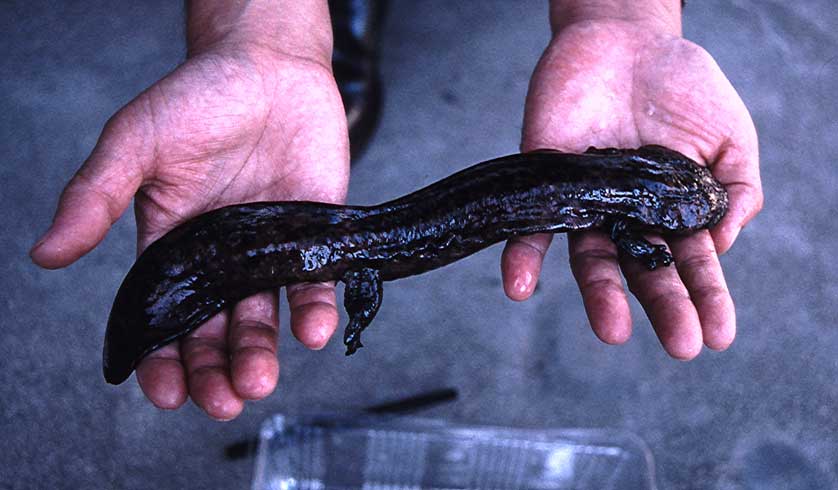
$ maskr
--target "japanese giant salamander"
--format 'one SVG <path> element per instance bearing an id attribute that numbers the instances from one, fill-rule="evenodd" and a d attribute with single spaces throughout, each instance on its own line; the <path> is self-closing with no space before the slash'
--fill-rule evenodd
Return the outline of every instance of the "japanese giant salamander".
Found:
<path id="1" fill-rule="evenodd" d="M 260 202 L 228 206 L 203 214 L 183 223 L 152 244 L 138 258 L 119 289 L 109 318 L 104 347 L 103 367 L 106 380 L 117 385 L 129 377 L 136 364 L 148 353 L 189 333 L 218 312 L 255 293 L 295 283 L 339 280 L 345 283 L 344 305 L 350 319 L 343 338 L 349 355 L 362 346 L 360 336 L 376 315 L 382 300 L 382 283 L 442 267 L 510 237 L 535 233 L 598 229 L 608 232 L 620 251 L 642 261 L 650 269 L 673 262 L 665 246 L 652 244 L 643 238 L 643 233 L 680 234 L 714 226 L 725 213 L 728 202 L 726 191 L 708 170 L 679 153 L 660 146 L 644 146 L 638 149 L 590 149 L 583 154 L 542 151 L 506 156 L 472 166 L 406 196 L 374 206 L 347 206 L 308 202 Z"/>

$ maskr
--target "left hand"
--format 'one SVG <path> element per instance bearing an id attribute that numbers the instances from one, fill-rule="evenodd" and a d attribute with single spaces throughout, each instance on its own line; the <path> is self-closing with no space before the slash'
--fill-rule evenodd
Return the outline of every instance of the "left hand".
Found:
<path id="1" fill-rule="evenodd" d="M 626 341 L 631 333 L 631 315 L 620 275 L 622 269 L 630 290 L 643 306 L 665 350 L 673 357 L 686 360 L 697 356 L 703 344 L 719 351 L 731 345 L 736 331 L 734 306 L 717 256 L 729 249 L 742 227 L 758 213 L 762 205 L 756 130 L 745 106 L 712 57 L 700 47 L 677 36 L 626 21 L 600 20 L 575 23 L 559 29 L 544 53 L 533 75 L 527 100 L 522 143 L 523 152 L 545 147 L 580 153 L 588 147 L 637 147 L 647 144 L 665 145 L 707 165 L 729 192 L 730 204 L 726 217 L 713 229 L 684 237 L 665 237 L 677 266 L 650 271 L 635 261 L 618 259 L 617 249 L 604 233 L 591 231 L 569 234 L 570 265 L 579 286 L 591 326 L 601 340 L 615 345 Z M 532 294 L 552 235 L 535 235 L 509 240 L 501 260 L 505 292 L 514 300 L 524 300 Z"/>

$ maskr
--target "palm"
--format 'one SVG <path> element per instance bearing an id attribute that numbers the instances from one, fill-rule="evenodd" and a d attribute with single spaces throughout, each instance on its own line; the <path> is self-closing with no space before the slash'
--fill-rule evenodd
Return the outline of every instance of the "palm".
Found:
<path id="1" fill-rule="evenodd" d="M 528 104 L 528 131 L 525 140 L 562 141 L 576 149 L 587 144 L 631 146 L 654 142 L 676 144 L 699 161 L 713 161 L 717 151 L 731 137 L 740 133 L 753 135 L 752 125 L 742 102 L 711 57 L 699 47 L 681 38 L 649 33 L 636 25 L 613 23 L 581 26 L 563 31 L 551 44 L 541 61 L 533 80 L 533 87 Z M 545 116 L 564 118 L 545 120 Z"/>
<path id="2" fill-rule="evenodd" d="M 139 250 L 185 219 L 220 206 L 258 200 L 308 200 L 340 202 L 344 199 L 348 178 L 348 142 L 343 108 L 332 74 L 323 66 L 294 58 L 261 56 L 258 66 L 239 53 L 229 57 L 217 52 L 196 57 L 131 103 L 145 110 L 139 113 L 138 122 L 149 124 L 154 143 L 152 179 L 136 195 Z M 269 291 L 247 299 L 210 321 L 178 343 L 155 352 L 137 367 L 137 378 L 149 398 L 160 407 L 177 407 L 183 402 L 187 388 L 191 397 L 214 418 L 228 419 L 240 412 L 243 400 L 262 398 L 272 391 L 277 377 L 276 338 L 278 325 L 276 292 Z M 334 329 L 338 321 L 332 285 L 299 285 L 288 288 L 292 330 L 309 347 L 320 348 Z"/>
<path id="3" fill-rule="evenodd" d="M 154 178 L 139 190 L 136 201 L 139 243 L 141 248 L 187 218 L 224 205 L 249 201 L 306 199 L 337 202 L 344 198 L 348 176 L 343 109 L 333 81 L 326 68 L 293 60 L 276 60 L 272 70 L 257 69 L 241 58 L 225 59 L 223 55 L 211 54 L 193 58 L 168 77 L 159 82 L 133 102 L 128 114 L 138 120 L 134 124 L 148 124 L 147 132 L 154 135 L 151 167 Z M 306 117 L 298 117 L 301 111 L 306 111 Z"/>
<path id="4" fill-rule="evenodd" d="M 679 151 L 699 162 L 706 162 L 730 194 L 730 210 L 715 229 L 682 239 L 669 238 L 667 242 L 676 259 L 677 268 L 647 272 L 632 262 L 620 260 L 613 244 L 602 233 L 573 233 L 569 240 L 571 262 L 593 330 L 604 342 L 623 343 L 631 333 L 631 317 L 620 276 L 622 270 L 630 289 L 644 307 L 666 350 L 676 358 L 691 358 L 699 352 L 702 343 L 720 350 L 731 343 L 735 330 L 735 313 L 716 254 L 728 249 L 739 230 L 761 207 L 755 130 L 745 106 L 713 60 L 703 49 L 678 37 L 652 33 L 647 28 L 619 21 L 602 21 L 572 25 L 562 30 L 551 42 L 535 70 L 528 95 L 522 144 L 523 149 L 554 148 L 570 151 L 583 151 L 588 147 L 635 147 L 645 144 L 661 144 Z M 531 294 L 550 237 L 539 235 L 511 241 L 504 253 L 503 266 L 506 292 L 514 299 L 524 299 Z"/>

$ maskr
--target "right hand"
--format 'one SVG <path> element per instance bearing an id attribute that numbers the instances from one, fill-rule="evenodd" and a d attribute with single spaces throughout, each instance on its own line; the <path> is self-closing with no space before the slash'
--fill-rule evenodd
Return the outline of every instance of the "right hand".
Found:
<path id="1" fill-rule="evenodd" d="M 178 224 L 194 216 L 225 205 L 263 200 L 306 200 L 341 203 L 347 193 L 349 162 L 347 130 L 343 106 L 330 67 L 330 55 L 315 57 L 293 55 L 259 45 L 219 44 L 193 57 L 117 112 L 107 123 L 93 152 L 63 191 L 52 226 L 30 253 L 35 263 L 48 269 L 66 267 L 94 248 L 135 197 L 138 253 Z M 266 291 L 241 301 L 180 340 L 151 353 L 137 366 L 137 380 L 148 399 L 159 408 L 176 409 L 190 396 L 212 419 L 231 420 L 243 410 L 244 401 L 263 398 L 275 389 L 279 368 L 276 356 L 278 323 L 276 291 Z M 334 284 L 304 284 L 287 287 L 292 332 L 307 348 L 322 348 L 336 328 L 338 320 Z"/>
<path id="2" fill-rule="evenodd" d="M 726 216 L 711 230 L 702 230 L 685 237 L 667 236 L 666 241 L 675 259 L 675 267 L 650 271 L 631 260 L 623 260 L 613 242 L 600 231 L 573 232 L 568 237 L 570 261 L 593 331 L 604 342 L 616 345 L 627 341 L 632 331 L 632 316 L 620 273 L 646 312 L 666 352 L 676 359 L 690 360 L 700 353 L 703 344 L 715 350 L 725 350 L 733 341 L 736 329 L 735 311 L 718 256 L 730 248 L 740 230 L 761 210 L 763 198 L 759 172 L 757 135 L 747 108 L 711 56 L 704 49 L 679 37 L 680 28 L 664 29 L 659 22 L 637 23 L 616 18 L 585 20 L 562 26 L 551 41 L 535 70 L 528 95 L 521 149 L 551 148 L 580 153 L 588 146 L 634 148 L 647 144 L 660 144 L 674 149 L 699 162 L 706 162 L 712 172 L 728 191 L 730 203 Z M 511 299 L 524 300 L 532 294 L 552 235 L 541 234 L 510 239 L 502 257 L 504 288 Z"/>

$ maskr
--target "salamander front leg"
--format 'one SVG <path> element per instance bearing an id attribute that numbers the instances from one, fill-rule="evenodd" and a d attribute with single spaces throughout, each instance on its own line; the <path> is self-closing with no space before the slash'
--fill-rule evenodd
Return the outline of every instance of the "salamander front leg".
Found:
<path id="1" fill-rule="evenodd" d="M 659 264 L 667 266 L 673 262 L 673 257 L 667 250 L 666 246 L 662 245 L 652 244 L 635 231 L 629 229 L 624 221 L 615 221 L 611 227 L 610 234 L 611 238 L 620 250 L 644 262 L 649 270 L 655 270 Z"/>
<path id="2" fill-rule="evenodd" d="M 347 272 L 341 280 L 345 283 L 344 306 L 349 316 L 349 321 L 344 334 L 344 343 L 347 347 L 346 355 L 351 355 L 359 348 L 363 346 L 360 339 L 361 333 L 372 321 L 380 307 L 383 295 L 383 286 L 378 269 L 365 268 L 360 270 Z"/>

